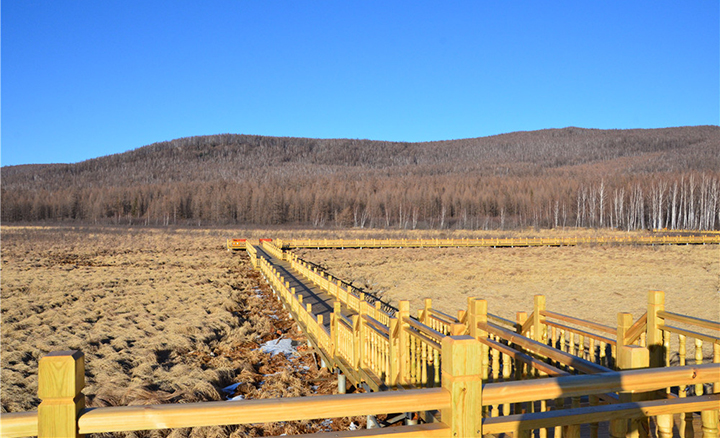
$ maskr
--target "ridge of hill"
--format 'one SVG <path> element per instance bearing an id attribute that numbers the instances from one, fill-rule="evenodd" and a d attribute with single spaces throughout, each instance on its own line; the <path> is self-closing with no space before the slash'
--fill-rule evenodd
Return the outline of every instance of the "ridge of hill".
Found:
<path id="1" fill-rule="evenodd" d="M 480 138 L 414 143 L 343 139 L 316 139 L 225 134 L 183 138 L 149 145 L 130 151 L 70 164 L 2 166 L 2 219 L 8 221 L 59 220 L 104 221 L 135 220 L 158 221 L 197 220 L 214 223 L 291 223 L 319 225 L 328 222 L 348 224 L 348 208 L 356 217 L 373 205 L 366 215 L 385 225 L 421 222 L 424 226 L 457 225 L 459 216 L 473 215 L 477 227 L 481 218 L 499 220 L 501 216 L 536 215 L 549 216 L 536 210 L 561 202 L 568 216 L 577 216 L 583 208 L 574 199 L 582 197 L 582 188 L 603 186 L 603 196 L 620 187 L 628 198 L 632 188 L 666 181 L 662 196 L 670 196 L 667 187 L 693 173 L 693 186 L 704 178 L 716 181 L 720 167 L 720 126 L 696 126 L 655 129 L 610 130 L 569 128 L 516 132 Z M 334 200 L 323 193 L 327 187 L 334 187 Z M 272 212 L 258 206 L 262 203 L 273 204 Z M 336 217 L 345 211 L 344 220 Z M 212 202 L 223 204 L 212 208 Z"/>

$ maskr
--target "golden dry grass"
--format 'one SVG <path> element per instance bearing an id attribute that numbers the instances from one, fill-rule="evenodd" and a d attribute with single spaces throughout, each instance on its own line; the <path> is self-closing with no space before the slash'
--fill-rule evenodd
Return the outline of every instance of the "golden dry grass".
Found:
<path id="1" fill-rule="evenodd" d="M 332 375 L 318 369 L 312 356 L 306 349 L 300 357 L 286 359 L 283 355 L 271 356 L 258 350 L 259 344 L 282 335 L 302 342 L 302 337 L 243 254 L 233 255 L 224 250 L 225 239 L 234 233 L 221 230 L 153 230 L 92 228 L 2 227 L 1 299 L 2 325 L 2 412 L 16 412 L 37 408 L 37 365 L 40 357 L 52 350 L 79 349 L 86 354 L 86 395 L 89 406 L 100 406 L 219 400 L 226 398 L 220 389 L 233 383 L 241 383 L 236 393 L 249 398 L 282 397 L 331 393 L 337 389 Z M 130 433 L 126 436 L 255 436 L 313 432 L 329 428 L 346 429 L 350 419 L 338 419 L 331 425 L 309 422 Z"/>
<path id="2" fill-rule="evenodd" d="M 479 248 L 336 250 L 298 250 L 302 257 L 327 267 L 330 272 L 368 290 L 380 293 L 394 304 L 403 299 L 411 300 L 411 308 L 421 309 L 423 298 L 433 298 L 433 308 L 452 314 L 466 307 L 467 297 L 474 296 L 487 299 L 490 312 L 514 320 L 516 311 L 532 311 L 534 294 L 546 295 L 548 309 L 605 324 L 615 327 L 618 312 L 631 312 L 636 319 L 647 309 L 647 291 L 662 290 L 666 292 L 666 308 L 671 311 L 713 320 L 720 320 L 720 246 L 610 246 L 588 245 L 575 247 L 547 248 Z"/>

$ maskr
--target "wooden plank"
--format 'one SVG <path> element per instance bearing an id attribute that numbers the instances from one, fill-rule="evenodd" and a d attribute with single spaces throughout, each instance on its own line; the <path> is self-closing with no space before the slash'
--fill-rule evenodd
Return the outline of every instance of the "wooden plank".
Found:
<path id="1" fill-rule="evenodd" d="M 391 427 L 353 431 L 323 432 L 311 434 L 293 435 L 294 437 L 303 438 L 360 438 L 364 437 L 381 438 L 451 438 L 451 433 L 449 427 L 442 423 L 429 423 L 413 426 L 407 426 Z"/>
<path id="2" fill-rule="evenodd" d="M 594 339 L 612 345 L 616 345 L 616 340 L 608 338 L 586 331 L 550 321 L 545 321 L 546 325 L 563 329 L 567 331 L 571 331 L 577 334 L 581 334 L 586 337 Z"/>
<path id="3" fill-rule="evenodd" d="M 4 413 L 0 414 L 0 437 L 4 438 L 8 438 L 32 436 L 38 436 L 38 411 L 28 411 L 30 412 L 10 413 Z"/>
<path id="4" fill-rule="evenodd" d="M 667 320 L 672 320 L 678 322 L 694 325 L 705 328 L 720 331 L 720 322 L 712 321 L 675 313 L 666 311 L 657 312 L 658 317 L 663 318 Z"/>
<path id="5" fill-rule="evenodd" d="M 357 371 L 362 380 L 375 392 L 384 391 L 388 390 L 388 388 L 382 380 L 371 369 L 367 368 L 361 368 Z"/>
<path id="6" fill-rule="evenodd" d="M 81 434 L 187 427 L 260 423 L 343 417 L 398 412 L 410 412 L 437 409 L 446 409 L 450 407 L 450 392 L 440 388 L 371 393 L 254 400 L 234 402 L 223 401 L 195 403 L 94 408 L 85 410 L 80 417 L 79 425 Z"/>
<path id="7" fill-rule="evenodd" d="M 580 319 L 575 317 L 569 316 L 546 310 L 542 310 L 540 314 L 547 317 L 567 322 L 573 324 L 592 329 L 601 332 L 613 335 L 617 334 L 616 333 L 616 328 L 593 322 Z"/>
<path id="8" fill-rule="evenodd" d="M 606 421 L 619 418 L 624 419 L 645 417 L 686 412 L 700 411 L 717 408 L 720 401 L 720 395 L 708 395 L 710 396 L 691 397 L 680 399 L 667 399 L 642 402 L 635 402 L 593 406 L 533 413 L 528 413 L 483 419 L 483 433 L 488 434 L 495 434 L 519 431 L 597 422 Z"/>
<path id="9" fill-rule="evenodd" d="M 500 383 L 491 383 L 483 385 L 483 404 L 490 405 L 521 402 L 546 399 L 555 399 L 561 397 L 571 397 L 624 391 L 633 392 L 647 392 L 665 388 L 669 386 L 690 385 L 715 382 L 720 372 L 720 364 L 704 364 L 692 366 L 645 369 L 576 376 L 565 376 L 534 380 L 504 382 Z"/>

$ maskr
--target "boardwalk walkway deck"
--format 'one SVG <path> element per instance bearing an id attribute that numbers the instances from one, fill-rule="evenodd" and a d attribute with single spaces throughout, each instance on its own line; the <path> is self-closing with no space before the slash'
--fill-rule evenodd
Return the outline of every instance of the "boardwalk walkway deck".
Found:
<path id="1" fill-rule="evenodd" d="M 275 267 L 281 276 L 285 277 L 285 281 L 290 283 L 290 288 L 295 288 L 295 292 L 302 295 L 304 304 L 311 304 L 314 315 L 323 315 L 323 325 L 329 332 L 331 321 L 330 315 L 333 313 L 333 305 L 336 300 L 329 294 L 305 278 L 299 273 L 292 268 L 289 262 L 280 260 L 258 246 L 257 249 L 258 256 L 263 257 Z M 343 306 L 341 312 L 343 316 L 350 318 L 357 313 Z"/>

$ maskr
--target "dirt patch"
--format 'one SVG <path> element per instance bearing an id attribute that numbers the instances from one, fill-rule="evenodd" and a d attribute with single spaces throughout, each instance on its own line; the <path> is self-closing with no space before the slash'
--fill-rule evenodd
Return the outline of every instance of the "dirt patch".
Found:
<path id="1" fill-rule="evenodd" d="M 317 361 L 297 329 L 243 253 L 232 255 L 224 250 L 225 237 L 233 237 L 228 231 L 188 230 L 79 229 L 2 226 L 2 330 L 2 412 L 15 412 L 36 409 L 40 399 L 36 398 L 38 359 L 52 350 L 81 349 L 86 356 L 86 398 L 90 407 L 224 400 L 240 396 L 244 399 L 304 396 L 337 392 L 335 376 L 317 367 Z M 171 430 L 117 434 L 122 436 L 223 437 L 276 435 L 347 429 L 351 422 L 362 423 L 365 418 Z M 262 343 L 280 338 L 293 340 L 298 352 L 292 356 L 272 355 L 261 350 Z M 222 390 L 237 383 L 231 392 Z"/>

